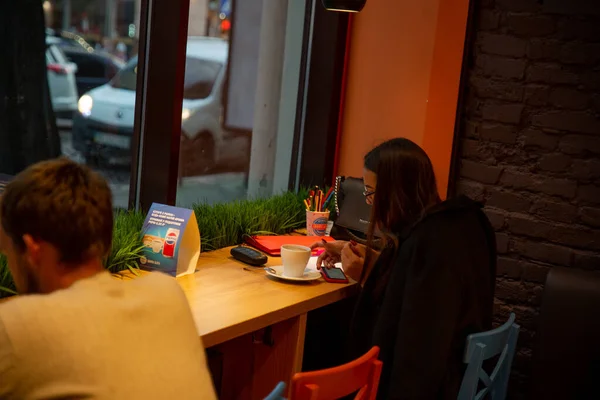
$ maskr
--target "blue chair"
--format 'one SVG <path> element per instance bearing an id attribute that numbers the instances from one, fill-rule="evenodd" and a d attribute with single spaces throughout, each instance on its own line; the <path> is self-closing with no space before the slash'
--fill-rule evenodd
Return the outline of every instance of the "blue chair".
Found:
<path id="1" fill-rule="evenodd" d="M 264 400 L 286 400 L 283 396 L 286 388 L 286 384 L 283 382 L 279 382 L 274 389 Z"/>
<path id="2" fill-rule="evenodd" d="M 520 328 L 515 322 L 515 314 L 511 313 L 508 321 L 499 328 L 489 331 L 470 335 L 467 337 L 464 361 L 468 364 L 458 396 L 458 400 L 480 400 L 489 394 L 490 400 L 505 400 L 510 372 Z M 495 356 L 499 356 L 497 363 L 492 373 L 488 375 L 482 367 L 483 362 Z M 479 390 L 481 381 L 483 389 Z"/>

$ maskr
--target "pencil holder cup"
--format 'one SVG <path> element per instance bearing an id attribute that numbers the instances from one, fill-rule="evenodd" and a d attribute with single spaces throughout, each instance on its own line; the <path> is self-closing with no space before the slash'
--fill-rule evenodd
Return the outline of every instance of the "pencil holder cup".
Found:
<path id="1" fill-rule="evenodd" d="M 329 219 L 330 211 L 318 212 L 306 210 L 307 231 L 307 235 L 310 236 L 321 236 L 321 237 L 326 235 L 327 225 Z"/>

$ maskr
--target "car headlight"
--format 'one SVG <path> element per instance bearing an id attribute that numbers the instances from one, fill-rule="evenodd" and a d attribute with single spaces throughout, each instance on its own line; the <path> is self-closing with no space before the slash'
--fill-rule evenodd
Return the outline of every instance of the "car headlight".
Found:
<path id="1" fill-rule="evenodd" d="M 78 110 L 83 116 L 87 117 L 91 115 L 91 111 L 93 106 L 93 100 L 91 96 L 87 95 L 83 95 L 79 100 L 78 103 Z"/>
<path id="2" fill-rule="evenodd" d="M 188 119 L 191 115 L 192 114 L 191 110 L 187 108 L 183 108 L 182 111 L 182 121 L 184 121 Z"/>

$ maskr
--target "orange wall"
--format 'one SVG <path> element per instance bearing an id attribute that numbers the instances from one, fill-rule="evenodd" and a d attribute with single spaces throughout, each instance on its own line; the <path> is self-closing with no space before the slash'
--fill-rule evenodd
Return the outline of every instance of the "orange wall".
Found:
<path id="1" fill-rule="evenodd" d="M 362 169 L 362 158 L 367 151 L 384 140 L 400 136 L 406 137 L 421 145 L 432 158 L 442 194 L 446 192 L 456 110 L 469 0 L 369 0 L 363 12 L 354 16 L 352 28 L 350 52 L 338 171 L 342 175 L 360 176 Z"/>

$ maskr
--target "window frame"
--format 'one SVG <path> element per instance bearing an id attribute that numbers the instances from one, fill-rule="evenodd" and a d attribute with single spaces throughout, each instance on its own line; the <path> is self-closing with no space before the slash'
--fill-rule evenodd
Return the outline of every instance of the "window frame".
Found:
<path id="1" fill-rule="evenodd" d="M 174 0 L 167 2 L 148 0 L 142 0 L 140 18 L 140 32 L 136 99 L 132 147 L 129 207 L 147 211 L 154 202 L 175 205 L 178 173 L 184 74 L 189 12 L 189 0 Z"/>
<path id="2" fill-rule="evenodd" d="M 176 202 L 178 178 L 181 123 L 189 11 L 189 0 L 173 0 L 169 2 L 142 0 L 141 8 L 137 84 L 132 150 L 129 207 L 146 212 L 154 202 L 172 205 Z M 289 190 L 296 190 L 300 185 L 328 183 L 335 169 L 334 164 L 339 121 L 341 92 L 343 82 L 342 71 L 347 50 L 348 14 L 326 11 L 319 0 L 307 0 L 305 22 L 301 75 L 298 97 L 293 149 L 290 168 Z"/>
<path id="3" fill-rule="evenodd" d="M 312 40 L 307 42 L 311 54 L 303 54 L 306 59 L 301 81 L 306 83 L 299 91 L 297 119 L 289 182 L 289 190 L 296 191 L 302 187 L 317 185 L 327 186 L 333 184 L 333 179 L 337 169 L 337 145 L 340 133 L 343 89 L 351 25 L 349 13 L 326 11 L 319 0 L 307 1 L 307 6 L 312 6 L 312 21 L 308 21 L 312 26 Z M 305 34 L 311 34 L 305 30 Z"/>

